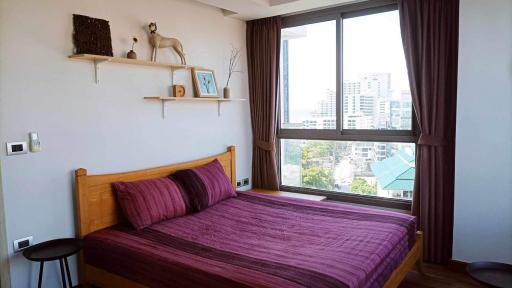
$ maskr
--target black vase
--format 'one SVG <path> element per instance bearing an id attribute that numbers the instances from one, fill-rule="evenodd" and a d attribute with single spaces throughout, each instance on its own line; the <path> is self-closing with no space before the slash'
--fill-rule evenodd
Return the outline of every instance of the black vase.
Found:
<path id="1" fill-rule="evenodd" d="M 125 56 L 129 59 L 137 59 L 137 55 L 135 51 L 131 50 L 127 53 L 127 56 Z"/>

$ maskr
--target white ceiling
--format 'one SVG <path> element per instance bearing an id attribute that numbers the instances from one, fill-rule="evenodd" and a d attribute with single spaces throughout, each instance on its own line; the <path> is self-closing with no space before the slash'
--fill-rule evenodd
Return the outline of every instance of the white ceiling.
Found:
<path id="1" fill-rule="evenodd" d="M 361 0 L 195 0 L 195 1 L 219 8 L 223 11 L 226 16 L 232 17 L 244 20 L 249 20 L 268 17 L 272 16 L 289 14 L 302 11 L 313 10 L 336 5 L 352 2 L 357 2 Z"/>

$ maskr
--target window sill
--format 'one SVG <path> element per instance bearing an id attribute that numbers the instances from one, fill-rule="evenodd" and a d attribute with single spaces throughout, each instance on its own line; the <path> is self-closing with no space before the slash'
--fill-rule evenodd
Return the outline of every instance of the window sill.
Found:
<path id="1" fill-rule="evenodd" d="M 386 208 L 396 210 L 400 212 L 407 212 L 411 211 L 412 200 L 396 199 L 362 195 L 339 192 L 335 192 L 316 189 L 289 186 L 281 185 L 279 190 L 289 192 L 306 194 L 322 196 L 326 196 L 328 201 L 333 201 L 370 206 L 377 208 Z"/>

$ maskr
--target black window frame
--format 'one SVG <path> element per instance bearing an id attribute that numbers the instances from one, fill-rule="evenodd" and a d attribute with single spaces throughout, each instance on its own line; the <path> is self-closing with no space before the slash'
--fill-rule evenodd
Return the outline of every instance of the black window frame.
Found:
<path id="1" fill-rule="evenodd" d="M 293 192 L 327 196 L 329 200 L 334 200 L 404 210 L 411 210 L 411 200 L 380 197 L 351 193 L 330 191 L 318 189 L 283 185 L 281 171 L 281 140 L 320 140 L 343 141 L 384 142 L 417 143 L 418 133 L 418 127 L 415 113 L 413 107 L 411 121 L 412 121 L 411 130 L 350 129 L 343 129 L 343 74 L 342 52 L 343 48 L 342 38 L 343 20 L 344 19 L 398 10 L 397 0 L 377 0 L 346 5 L 282 17 L 282 29 L 329 21 L 336 21 L 336 108 L 336 129 L 289 129 L 281 127 L 281 108 L 278 109 L 277 134 L 276 148 L 278 161 L 279 184 L 280 190 Z M 279 99 L 279 106 L 283 102 Z"/>

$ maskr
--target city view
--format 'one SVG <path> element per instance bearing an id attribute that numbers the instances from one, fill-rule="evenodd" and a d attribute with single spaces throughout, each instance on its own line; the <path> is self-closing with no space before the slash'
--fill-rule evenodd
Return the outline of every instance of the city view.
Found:
<path id="1" fill-rule="evenodd" d="M 336 21 L 330 21 L 284 29 L 282 33 L 281 70 L 281 129 L 336 130 L 337 109 L 341 109 L 341 129 L 402 130 L 412 130 L 412 106 L 400 37 L 398 26 L 398 14 L 391 12 L 343 20 L 343 59 L 348 57 L 351 61 L 343 61 L 343 76 L 341 96 L 341 103 L 336 103 L 336 63 L 331 59 L 336 59 Z M 283 185 L 312 188 L 324 190 L 405 199 L 411 199 L 415 172 L 415 145 L 410 143 L 281 139 L 281 180 Z M 362 29 L 370 29 L 376 36 L 370 40 L 358 37 Z M 316 51 L 316 56 L 311 58 L 307 51 Z"/>

